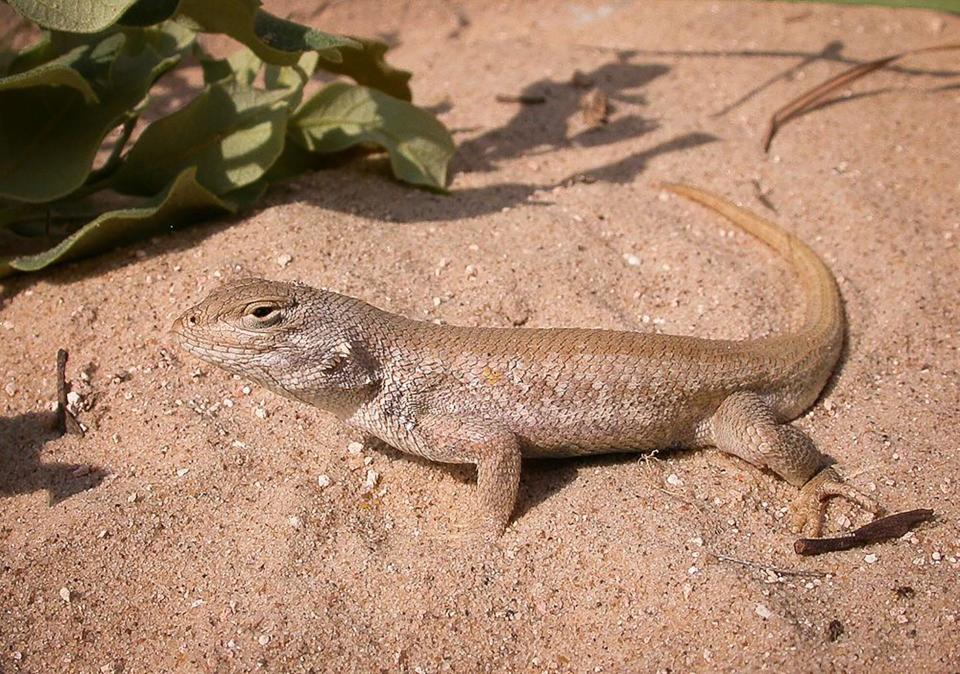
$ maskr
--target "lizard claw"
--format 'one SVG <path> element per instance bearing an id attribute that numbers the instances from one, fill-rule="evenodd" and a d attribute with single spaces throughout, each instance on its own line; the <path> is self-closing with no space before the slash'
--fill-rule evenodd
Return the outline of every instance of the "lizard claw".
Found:
<path id="1" fill-rule="evenodd" d="M 828 467 L 820 471 L 803 486 L 794 504 L 791 524 L 794 531 L 809 537 L 820 537 L 822 530 L 826 499 L 836 496 L 846 498 L 876 516 L 883 511 L 876 502 L 845 482 L 833 468 Z"/>

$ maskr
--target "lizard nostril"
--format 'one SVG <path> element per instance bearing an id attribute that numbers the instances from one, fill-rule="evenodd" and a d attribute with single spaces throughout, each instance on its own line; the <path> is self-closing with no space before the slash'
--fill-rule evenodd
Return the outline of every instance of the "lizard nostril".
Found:
<path id="1" fill-rule="evenodd" d="M 198 321 L 196 314 L 192 314 L 187 317 L 187 318 L 186 322 L 189 327 L 194 327 L 197 325 Z"/>

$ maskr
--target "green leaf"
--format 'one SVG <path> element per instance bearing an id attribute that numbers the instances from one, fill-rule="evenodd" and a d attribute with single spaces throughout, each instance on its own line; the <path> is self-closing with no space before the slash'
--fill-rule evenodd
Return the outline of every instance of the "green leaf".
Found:
<path id="1" fill-rule="evenodd" d="M 256 181 L 265 173 L 282 151 L 288 114 L 285 92 L 263 92 L 231 80 L 224 80 L 208 87 L 185 107 L 151 124 L 143 133 L 128 153 L 125 162 L 115 176 L 114 188 L 121 192 L 136 194 L 152 194 L 188 167 L 196 167 L 198 181 L 217 194 L 223 194 Z"/>
<path id="2" fill-rule="evenodd" d="M 214 59 L 201 49 L 197 48 L 204 77 L 205 84 L 212 84 L 229 78 L 247 86 L 251 86 L 264 63 L 250 50 L 242 46 L 224 59 Z"/>
<path id="3" fill-rule="evenodd" d="M 148 200 L 141 206 L 112 211 L 102 214 L 47 251 L 33 255 L 25 255 L 0 261 L 0 278 L 16 271 L 35 271 L 55 263 L 90 255 L 115 246 L 174 228 L 189 221 L 214 214 L 234 212 L 235 206 L 222 200 L 199 183 L 196 178 L 196 171 L 191 168 L 180 174 L 167 189 L 157 196 Z"/>
<path id="4" fill-rule="evenodd" d="M 289 109 L 294 110 L 299 106 L 305 85 L 309 81 L 316 69 L 319 58 L 318 52 L 305 52 L 301 57 L 298 63 L 292 66 L 282 66 L 270 65 L 265 68 L 264 77 L 264 84 L 268 90 L 280 91 L 285 92 L 285 98 L 288 102 Z"/>
<path id="5" fill-rule="evenodd" d="M 339 62 L 322 61 L 318 66 L 326 71 L 351 77 L 359 84 L 377 89 L 396 98 L 407 101 L 412 100 L 412 93 L 409 86 L 410 72 L 394 68 L 385 62 L 384 56 L 389 47 L 381 41 L 352 37 L 359 44 L 359 48 L 345 48 L 339 51 L 341 58 Z"/>
<path id="6" fill-rule="evenodd" d="M 98 149 L 107 133 L 125 120 L 133 109 L 146 95 L 154 80 L 178 62 L 184 50 L 193 38 L 193 33 L 180 28 L 145 29 L 136 44 L 129 44 L 123 34 L 116 34 L 91 47 L 83 66 L 77 68 L 90 83 L 99 100 L 99 104 L 87 105 L 82 93 L 70 87 L 43 86 L 0 91 L 0 196 L 27 202 L 43 202 L 64 197 L 81 186 L 89 174 Z"/>
<path id="7" fill-rule="evenodd" d="M 173 17 L 177 10 L 180 0 L 135 0 L 134 4 L 127 9 L 117 20 L 120 25 L 130 27 L 144 27 L 160 23 Z"/>
<path id="8" fill-rule="evenodd" d="M 356 42 L 348 38 L 328 34 L 274 16 L 260 9 L 258 0 L 221 0 L 217 2 L 206 0 L 182 0 L 179 11 L 199 23 L 205 31 L 226 34 L 245 45 L 264 61 L 279 65 L 292 65 L 297 62 L 302 52 L 310 50 L 335 50 L 340 47 L 357 46 Z"/>
<path id="9" fill-rule="evenodd" d="M 86 104 L 98 102 L 98 97 L 87 80 L 73 67 L 87 55 L 89 48 L 81 46 L 54 60 L 38 66 L 30 70 L 6 77 L 0 78 L 0 91 L 7 91 L 42 86 L 64 86 L 71 87 L 81 93 Z"/>
<path id="10" fill-rule="evenodd" d="M 78 33 L 96 33 L 115 23 L 137 0 L 62 0 L 58 2 L 50 0 L 8 0 L 17 12 L 45 28 Z"/>
<path id="11" fill-rule="evenodd" d="M 441 189 L 445 188 L 447 165 L 455 150 L 452 138 L 444 126 L 429 113 L 410 104 L 369 88 L 341 83 L 332 83 L 304 104 L 291 121 L 288 133 L 293 140 L 309 150 L 322 153 L 337 152 L 359 143 L 373 143 L 388 150 L 393 171 L 397 178 L 410 183 Z"/>

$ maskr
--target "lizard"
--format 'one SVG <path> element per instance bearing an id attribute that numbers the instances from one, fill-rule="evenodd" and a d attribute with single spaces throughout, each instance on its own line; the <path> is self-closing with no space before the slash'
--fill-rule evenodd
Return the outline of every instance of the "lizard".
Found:
<path id="1" fill-rule="evenodd" d="M 475 464 L 478 507 L 473 522 L 479 535 L 495 539 L 506 530 L 517 499 L 522 458 L 580 456 L 616 452 L 712 447 L 772 472 L 799 489 L 790 520 L 794 530 L 814 537 L 821 534 L 827 499 L 842 496 L 875 515 L 881 511 L 876 502 L 843 480 L 827 456 L 819 452 L 807 435 L 790 423 L 814 404 L 836 367 L 844 340 L 845 324 L 842 302 L 834 275 L 810 247 L 777 225 L 718 196 L 690 186 L 667 183 L 663 187 L 715 211 L 789 260 L 804 292 L 804 319 L 795 330 L 756 339 L 733 340 L 603 329 L 477 327 L 435 324 L 387 312 L 359 299 L 302 284 L 246 278 L 226 284 L 177 318 L 172 328 L 184 350 L 220 368 L 256 382 L 281 395 L 325 410 L 354 428 L 397 449 L 435 462 Z"/>

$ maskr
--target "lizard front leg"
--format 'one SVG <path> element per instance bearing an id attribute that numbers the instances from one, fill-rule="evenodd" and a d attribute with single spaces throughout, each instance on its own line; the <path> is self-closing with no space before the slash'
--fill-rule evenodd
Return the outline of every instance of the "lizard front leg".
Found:
<path id="1" fill-rule="evenodd" d="M 709 422 L 711 439 L 718 449 L 744 459 L 757 466 L 770 469 L 791 484 L 801 489 L 792 516 L 794 530 L 818 537 L 822 528 L 825 500 L 833 496 L 842 496 L 875 515 L 881 510 L 874 501 L 843 481 L 836 471 L 827 464 L 827 458 L 817 450 L 810 439 L 798 429 L 788 424 L 779 424 L 769 406 L 755 393 L 743 391 L 732 394 L 721 404 Z"/>
<path id="2" fill-rule="evenodd" d="M 514 433 L 503 427 L 478 419 L 431 415 L 418 420 L 417 427 L 421 455 L 429 460 L 450 463 L 473 463 L 477 466 L 478 533 L 490 539 L 500 536 L 506 528 L 516 503 L 521 467 L 521 454 L 518 441 Z"/>

